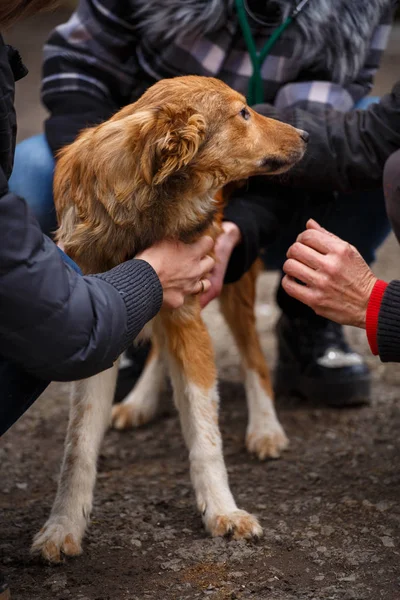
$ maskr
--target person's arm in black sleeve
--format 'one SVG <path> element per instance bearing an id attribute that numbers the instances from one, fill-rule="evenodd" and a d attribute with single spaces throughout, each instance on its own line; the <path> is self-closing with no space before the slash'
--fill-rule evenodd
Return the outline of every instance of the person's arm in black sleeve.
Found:
<path id="1" fill-rule="evenodd" d="M 391 93 L 383 97 L 380 103 L 372 105 L 366 110 L 356 110 L 345 113 L 328 109 L 324 114 L 313 115 L 301 109 L 289 109 L 280 111 L 269 105 L 259 105 L 253 108 L 266 116 L 286 122 L 306 131 L 310 134 L 307 150 L 304 158 L 287 173 L 278 178 L 279 183 L 290 186 L 324 190 L 335 190 L 345 192 L 372 189 L 382 187 L 382 175 L 385 162 L 394 151 L 400 148 L 400 81 L 393 88 Z"/>
<path id="2" fill-rule="evenodd" d="M 136 55 L 136 36 L 132 22 L 132 8 L 131 3 L 118 0 L 80 0 L 79 5 L 68 22 L 57 27 L 51 34 L 44 48 L 44 57 L 42 87 L 42 101 L 51 114 L 45 123 L 45 131 L 47 140 L 53 153 L 73 141 L 81 130 L 106 120 L 120 108 L 132 101 L 132 90 L 138 86 L 137 75 L 138 67 Z"/>
<path id="3" fill-rule="evenodd" d="M 45 380 L 72 380 L 88 377 L 111 366 L 123 350 L 129 346 L 143 327 L 160 309 L 163 296 L 162 288 L 157 275 L 149 263 L 141 260 L 128 261 L 103 274 L 84 277 L 65 264 L 55 244 L 42 233 L 38 224 L 24 201 L 15 195 L 8 192 L 4 174 L 0 171 L 0 352 L 3 357 L 15 362 L 34 375 Z"/>
<path id="4" fill-rule="evenodd" d="M 224 283 L 232 283 L 238 280 L 248 270 L 259 255 L 260 249 L 265 247 L 275 239 L 279 229 L 288 217 L 287 205 L 291 191 L 276 185 L 271 185 L 267 177 L 251 177 L 245 185 L 234 192 L 224 210 L 224 220 L 233 222 L 239 228 L 241 235 L 241 241 L 233 250 L 224 279 Z"/>

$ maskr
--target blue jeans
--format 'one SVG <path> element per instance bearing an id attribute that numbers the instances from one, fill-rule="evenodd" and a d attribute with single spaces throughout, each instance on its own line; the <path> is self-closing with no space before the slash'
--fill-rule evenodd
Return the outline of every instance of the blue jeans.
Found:
<path id="1" fill-rule="evenodd" d="M 23 141 L 17 145 L 15 153 L 14 168 L 9 181 L 10 190 L 26 200 L 33 211 L 45 234 L 51 236 L 56 227 L 56 215 L 54 205 L 52 188 L 53 184 L 54 160 L 50 149 L 43 135 L 37 135 Z"/>

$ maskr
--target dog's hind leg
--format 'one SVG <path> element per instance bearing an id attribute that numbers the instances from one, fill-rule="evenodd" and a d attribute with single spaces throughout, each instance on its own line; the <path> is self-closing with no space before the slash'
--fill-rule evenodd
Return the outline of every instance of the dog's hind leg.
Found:
<path id="1" fill-rule="evenodd" d="M 200 315 L 200 309 L 197 302 L 190 307 L 186 306 L 172 314 L 164 312 L 161 316 L 162 325 L 166 338 L 166 351 L 174 393 L 174 399 L 179 412 L 183 433 L 189 452 L 191 478 L 195 490 L 197 505 L 202 515 L 207 530 L 214 536 L 222 536 L 231 534 L 235 539 L 257 537 L 263 532 L 256 518 L 248 513 L 238 509 L 229 487 L 228 478 L 223 456 L 221 437 L 218 424 L 218 396 L 215 364 L 211 339 Z"/>
<path id="2" fill-rule="evenodd" d="M 158 411 L 161 393 L 162 393 L 166 378 L 166 367 L 164 358 L 154 335 L 153 336 L 152 348 L 146 362 L 145 367 L 141 375 L 134 388 L 122 402 L 113 406 L 112 413 L 112 421 L 114 428 L 122 430 L 143 425 L 151 421 L 156 415 Z"/>
<path id="3" fill-rule="evenodd" d="M 259 266 L 256 261 L 250 270 L 236 283 L 224 286 L 220 299 L 221 310 L 232 332 L 241 355 L 245 378 L 245 385 L 249 416 L 246 438 L 246 444 L 249 452 L 254 453 L 262 460 L 266 458 L 277 458 L 288 445 L 288 440 L 275 412 L 272 387 L 269 370 L 262 351 L 256 327 L 255 312 L 256 281 L 259 270 Z"/>
<path id="4" fill-rule="evenodd" d="M 93 492 L 96 478 L 97 460 L 101 442 L 110 420 L 111 409 L 118 367 L 118 360 L 113 367 L 88 379 L 75 383 L 72 395 L 69 423 L 65 444 L 64 455 L 57 493 L 49 519 L 35 537 L 32 547 L 32 553 L 39 554 L 49 562 L 60 562 L 63 555 L 72 556 L 81 554 L 81 541 L 91 513 Z"/>

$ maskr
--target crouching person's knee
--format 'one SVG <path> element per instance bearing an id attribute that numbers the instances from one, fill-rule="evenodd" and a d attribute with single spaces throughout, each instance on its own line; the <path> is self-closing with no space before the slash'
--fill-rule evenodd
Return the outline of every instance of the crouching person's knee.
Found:
<path id="1" fill-rule="evenodd" d="M 13 171 L 9 181 L 9 187 L 12 192 L 24 198 L 31 208 L 45 233 L 48 234 L 56 228 L 56 221 L 52 189 L 53 185 L 54 159 L 44 135 L 38 135 L 27 139 L 18 144 L 16 148 Z"/>
<path id="2" fill-rule="evenodd" d="M 384 168 L 383 181 L 385 200 L 387 213 L 396 237 L 400 243 L 400 149 L 390 156 L 386 163 Z"/>

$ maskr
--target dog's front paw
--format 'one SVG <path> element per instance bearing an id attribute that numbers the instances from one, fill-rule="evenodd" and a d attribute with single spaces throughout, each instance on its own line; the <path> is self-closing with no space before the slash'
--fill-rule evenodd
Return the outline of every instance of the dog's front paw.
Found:
<path id="1" fill-rule="evenodd" d="M 138 404 L 129 402 L 114 405 L 112 409 L 112 426 L 116 429 L 123 430 L 141 426 L 151 421 L 155 416 L 156 412 L 151 405 L 147 406 L 144 404 Z"/>
<path id="2" fill-rule="evenodd" d="M 219 514 L 210 516 L 204 515 L 204 519 L 206 528 L 213 537 L 231 536 L 235 539 L 245 539 L 258 538 L 262 536 L 262 529 L 256 517 L 242 510 L 236 510 L 226 514 Z"/>
<path id="3" fill-rule="evenodd" d="M 268 458 L 279 458 L 282 452 L 288 448 L 289 441 L 284 431 L 279 422 L 276 422 L 273 427 L 269 426 L 263 429 L 259 425 L 255 428 L 249 428 L 246 437 L 246 446 L 248 451 L 252 454 L 256 454 L 260 460 L 264 460 Z"/>
<path id="4" fill-rule="evenodd" d="M 77 526 L 66 517 L 54 517 L 49 519 L 42 529 L 35 536 L 31 549 L 32 555 L 38 555 L 47 561 L 53 563 L 57 563 L 62 562 L 64 556 L 76 556 L 82 553 L 81 542 L 82 534 Z"/>

